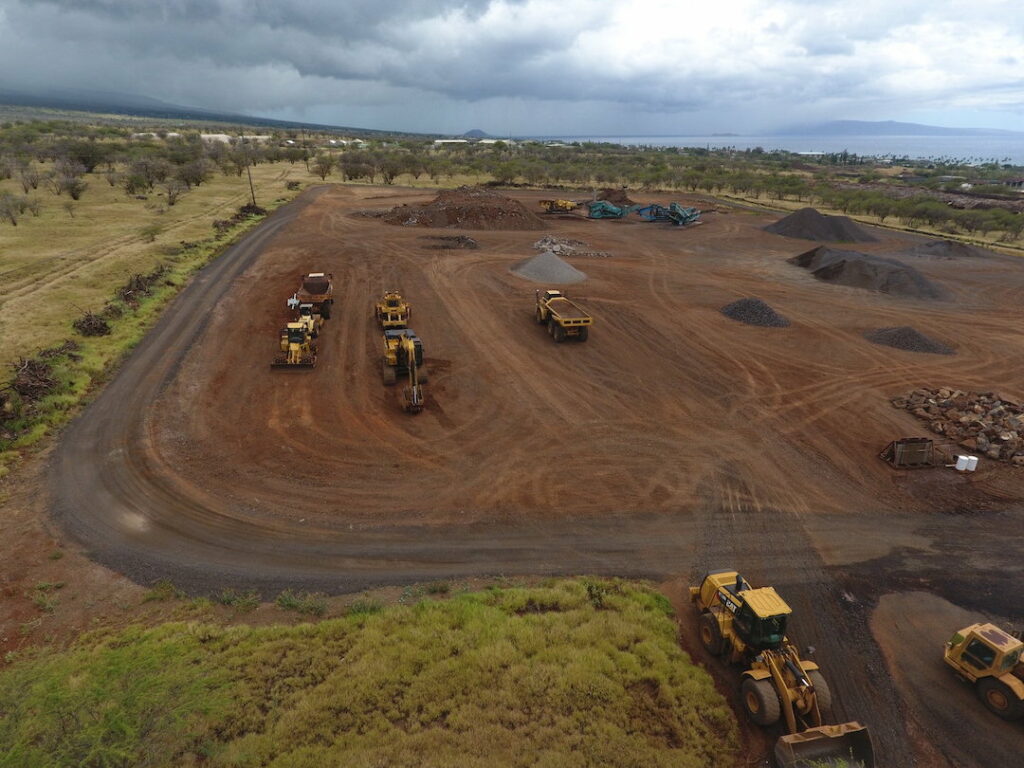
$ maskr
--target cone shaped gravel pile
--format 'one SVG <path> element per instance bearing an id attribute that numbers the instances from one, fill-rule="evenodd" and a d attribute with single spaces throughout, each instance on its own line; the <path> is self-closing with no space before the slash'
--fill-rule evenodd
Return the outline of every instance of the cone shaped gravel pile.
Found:
<path id="1" fill-rule="evenodd" d="M 898 327 L 884 328 L 864 333 L 865 338 L 873 343 L 906 351 L 945 355 L 955 354 L 953 348 L 932 339 L 926 336 L 910 326 L 902 326 Z"/>
<path id="2" fill-rule="evenodd" d="M 996 255 L 989 251 L 962 243 L 948 240 L 933 240 L 915 246 L 903 252 L 907 255 L 943 259 L 970 258 L 985 258 Z"/>
<path id="3" fill-rule="evenodd" d="M 441 191 L 431 203 L 416 205 L 400 205 L 383 215 L 385 223 L 406 226 L 487 230 L 537 230 L 546 227 L 541 219 L 528 210 L 520 203 L 491 190 L 475 187 L 461 187 L 454 190 Z"/>
<path id="4" fill-rule="evenodd" d="M 902 297 L 933 299 L 944 298 L 946 294 L 942 288 L 928 280 L 917 270 L 896 260 L 857 252 L 838 250 L 821 246 L 789 259 L 791 263 L 811 271 L 814 277 L 826 282 L 880 292 Z"/>
<path id="5" fill-rule="evenodd" d="M 744 298 L 733 302 L 721 308 L 721 313 L 730 318 L 749 325 L 764 327 L 786 327 L 790 325 L 790 321 L 776 312 L 770 305 L 757 298 Z"/>
<path id="6" fill-rule="evenodd" d="M 866 232 L 857 224 L 847 217 L 822 214 L 815 209 L 808 207 L 799 210 L 770 225 L 763 227 L 765 231 L 785 236 L 823 242 L 873 242 L 877 239 Z"/>
<path id="7" fill-rule="evenodd" d="M 545 252 L 531 258 L 516 263 L 509 269 L 513 274 L 535 282 L 547 284 L 568 284 L 581 282 L 588 278 L 585 273 L 576 269 L 552 252 Z"/>

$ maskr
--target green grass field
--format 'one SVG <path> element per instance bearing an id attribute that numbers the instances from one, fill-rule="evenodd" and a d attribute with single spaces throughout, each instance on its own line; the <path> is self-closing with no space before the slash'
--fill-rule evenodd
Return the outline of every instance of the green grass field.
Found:
<path id="1" fill-rule="evenodd" d="M 190 766 L 302 768 L 384 766 L 552 766 L 717 768 L 736 764 L 738 740 L 735 718 L 707 674 L 680 650 L 668 600 L 644 585 L 615 581 L 559 580 L 537 588 L 492 589 L 386 608 L 371 602 L 356 603 L 343 618 L 293 626 L 258 627 L 176 623 L 85 636 L 66 651 L 39 651 L 0 670 L 0 742 L 9 748 L 0 759 L 3 768 L 42 768 L 46 766 Z"/>

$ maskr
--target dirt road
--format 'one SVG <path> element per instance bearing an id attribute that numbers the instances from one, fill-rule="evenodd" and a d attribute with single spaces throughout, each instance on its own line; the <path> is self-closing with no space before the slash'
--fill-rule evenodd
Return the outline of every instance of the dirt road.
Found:
<path id="1" fill-rule="evenodd" d="M 967 712 L 960 727 L 922 717 L 919 732 L 907 734 L 902 683 L 888 672 L 867 620 L 882 594 L 917 587 L 990 617 L 1018 617 L 1023 481 L 1017 470 L 987 462 L 970 478 L 942 469 L 896 473 L 875 457 L 892 437 L 926 434 L 912 416 L 891 407 L 887 398 L 922 385 L 1000 390 L 1020 397 L 1024 371 L 1018 307 L 1024 269 L 1014 259 L 920 260 L 913 265 L 950 291 L 950 301 L 909 300 L 823 283 L 785 261 L 810 245 L 761 231 L 774 217 L 752 212 L 709 214 L 698 228 L 552 217 L 549 232 L 582 241 L 612 257 L 571 259 L 590 279 L 566 291 L 597 318 L 587 343 L 556 345 L 532 319 L 534 285 L 508 272 L 543 232 L 471 232 L 479 250 L 437 250 L 430 229 L 390 226 L 356 212 L 428 199 L 421 190 L 339 187 L 304 195 L 209 267 L 182 294 L 104 392 L 68 430 L 52 462 L 52 506 L 56 519 L 101 562 L 144 583 L 165 577 L 194 592 L 256 586 L 268 594 L 290 585 L 340 593 L 372 585 L 484 574 L 587 573 L 676 579 L 680 589 L 710 567 L 737 567 L 751 582 L 775 585 L 797 611 L 792 633 L 832 677 L 837 716 L 870 722 L 883 766 L 940 765 L 922 742 L 948 744 L 989 726 L 987 711 Z M 427 409 L 415 418 L 399 411 L 394 390 L 381 385 L 372 300 L 391 287 L 409 297 L 430 373 Z M 320 363 L 314 371 L 270 371 L 277 331 L 300 272 L 333 271 L 338 301 L 320 339 Z M 865 342 L 863 331 L 907 324 L 958 349 L 952 357 L 898 351 Z M 790 328 L 756 328 L 724 318 L 718 309 L 742 296 L 758 296 L 792 321 Z M 889 254 L 907 244 L 887 231 L 864 251 Z M 531 208 L 544 194 L 516 193 Z"/>

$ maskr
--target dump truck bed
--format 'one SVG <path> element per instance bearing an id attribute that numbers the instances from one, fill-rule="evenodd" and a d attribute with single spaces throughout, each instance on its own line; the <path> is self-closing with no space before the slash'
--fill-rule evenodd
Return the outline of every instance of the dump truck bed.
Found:
<path id="1" fill-rule="evenodd" d="M 309 302 L 316 303 L 331 297 L 333 290 L 333 275 L 329 273 L 311 273 L 302 277 L 300 287 L 296 294 L 299 301 L 304 303 Z"/>
<path id="2" fill-rule="evenodd" d="M 551 313 L 555 316 L 557 320 L 563 324 L 582 325 L 590 325 L 593 321 L 592 316 L 569 299 L 564 297 L 558 297 L 548 300 L 547 305 Z"/>

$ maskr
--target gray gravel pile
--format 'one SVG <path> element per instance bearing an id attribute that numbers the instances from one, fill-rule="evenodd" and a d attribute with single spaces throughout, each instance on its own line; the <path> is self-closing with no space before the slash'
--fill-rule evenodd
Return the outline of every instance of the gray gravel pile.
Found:
<path id="1" fill-rule="evenodd" d="M 846 216 L 830 215 L 822 214 L 813 208 L 805 207 L 764 228 L 766 231 L 788 237 L 827 242 L 873 242 L 875 238 Z"/>
<path id="2" fill-rule="evenodd" d="M 943 288 L 930 281 L 914 268 L 894 259 L 851 251 L 840 250 L 821 246 L 787 260 L 791 263 L 810 271 L 816 279 L 842 285 L 876 291 L 902 297 L 932 299 L 945 298 L 947 294 Z"/>
<path id="3" fill-rule="evenodd" d="M 510 267 L 510 271 L 517 276 L 539 283 L 550 284 L 568 284 L 581 282 L 587 278 L 586 273 L 578 270 L 560 258 L 554 253 L 548 251 L 531 258 L 518 262 Z"/>
<path id="4" fill-rule="evenodd" d="M 934 354 L 949 355 L 955 354 L 955 350 L 948 346 L 926 336 L 910 326 L 902 326 L 879 329 L 864 334 L 865 338 L 873 343 L 891 347 L 906 351 Z"/>
<path id="5" fill-rule="evenodd" d="M 768 304 L 757 298 L 744 298 L 733 302 L 721 308 L 721 313 L 730 318 L 749 325 L 764 327 L 786 327 L 790 325 L 790 321 L 778 313 Z"/>
<path id="6" fill-rule="evenodd" d="M 907 255 L 943 259 L 970 258 L 984 258 L 994 256 L 993 252 L 955 241 L 945 240 L 932 240 L 917 245 L 903 252 Z"/>

